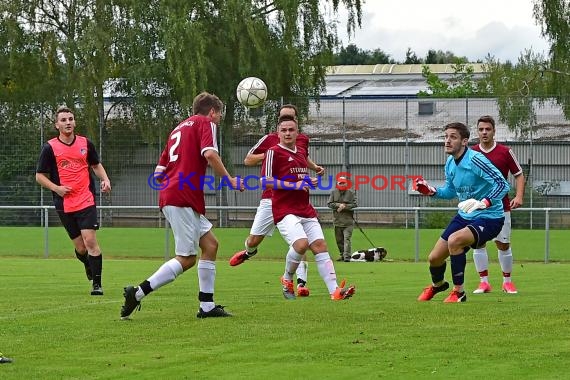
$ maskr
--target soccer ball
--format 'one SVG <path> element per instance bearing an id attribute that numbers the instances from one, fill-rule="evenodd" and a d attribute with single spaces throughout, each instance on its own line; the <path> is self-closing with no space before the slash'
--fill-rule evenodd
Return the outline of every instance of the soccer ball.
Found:
<path id="1" fill-rule="evenodd" d="M 238 101 L 243 105 L 249 108 L 256 108 L 262 105 L 265 101 L 268 93 L 266 84 L 260 79 L 256 77 L 247 77 L 238 84 L 236 93 Z"/>

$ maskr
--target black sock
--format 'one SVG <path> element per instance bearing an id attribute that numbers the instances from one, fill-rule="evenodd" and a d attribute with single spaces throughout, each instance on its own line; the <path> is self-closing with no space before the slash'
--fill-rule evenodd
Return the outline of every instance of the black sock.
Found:
<path id="1" fill-rule="evenodd" d="M 139 288 L 142 289 L 143 293 L 146 295 L 147 295 L 153 291 L 148 280 L 146 280 L 139 284 Z"/>
<path id="2" fill-rule="evenodd" d="M 86 251 L 84 254 L 80 254 L 77 250 L 75 250 L 75 254 L 78 260 L 82 262 L 84 265 L 88 266 L 89 264 L 88 259 L 88 255 Z"/>
<path id="3" fill-rule="evenodd" d="M 90 266 L 92 273 L 93 281 L 93 285 L 97 285 L 101 286 L 102 268 L 102 255 L 96 256 L 88 255 L 89 266 Z"/>
<path id="4" fill-rule="evenodd" d="M 465 253 L 457 255 L 452 255 L 450 259 L 451 263 L 451 267 L 453 279 L 453 283 L 458 286 L 463 285 L 464 281 L 464 272 L 466 265 L 466 257 Z"/>
<path id="5" fill-rule="evenodd" d="M 200 302 L 213 302 L 213 293 L 209 293 L 199 292 L 198 298 Z"/>
<path id="6" fill-rule="evenodd" d="M 303 280 L 299 278 L 297 278 L 297 285 L 300 286 L 298 285 L 304 286 L 306 285 L 306 281 Z"/>
<path id="7" fill-rule="evenodd" d="M 443 281 L 444 279 L 446 268 L 446 262 L 444 262 L 442 266 L 436 267 L 434 267 L 430 266 L 429 268 L 431 275 L 433 284 L 437 284 Z"/>

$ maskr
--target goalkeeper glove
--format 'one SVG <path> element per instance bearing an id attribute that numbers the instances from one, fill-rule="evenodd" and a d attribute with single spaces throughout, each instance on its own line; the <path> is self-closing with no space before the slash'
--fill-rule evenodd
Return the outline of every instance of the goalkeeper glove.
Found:
<path id="1" fill-rule="evenodd" d="M 458 204 L 458 209 L 462 210 L 464 212 L 469 214 L 476 210 L 480 209 L 484 209 L 488 208 L 491 204 L 489 200 L 485 198 L 480 201 L 472 198 L 467 200 L 463 201 Z"/>
<path id="2" fill-rule="evenodd" d="M 420 177 L 416 178 L 415 182 L 416 190 L 423 195 L 427 195 L 431 196 L 435 194 L 436 190 L 433 186 L 429 185 L 427 181 Z"/>

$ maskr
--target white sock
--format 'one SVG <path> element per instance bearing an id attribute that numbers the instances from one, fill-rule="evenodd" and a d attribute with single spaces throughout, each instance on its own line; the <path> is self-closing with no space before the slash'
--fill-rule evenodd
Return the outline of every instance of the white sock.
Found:
<path id="1" fill-rule="evenodd" d="M 143 291 L 140 287 L 137 287 L 137 289 L 135 294 L 135 298 L 138 302 L 139 301 L 146 296 Z"/>
<path id="2" fill-rule="evenodd" d="M 205 293 L 214 293 L 214 286 L 216 274 L 216 265 L 215 261 L 205 260 L 199 260 L 198 263 L 197 268 L 199 283 L 199 291 Z"/>
<path id="3" fill-rule="evenodd" d="M 295 251 L 291 245 L 287 254 L 286 259 L 285 271 L 283 276 L 286 280 L 293 281 L 293 276 L 296 272 L 300 262 L 303 256 Z"/>
<path id="4" fill-rule="evenodd" d="M 306 260 L 304 260 L 300 262 L 298 267 L 296 271 L 296 275 L 298 280 L 302 280 L 305 284 L 307 282 L 308 266 L 308 264 Z"/>
<path id="5" fill-rule="evenodd" d="M 175 280 L 177 276 L 183 273 L 183 268 L 181 264 L 177 259 L 173 258 L 165 263 L 153 274 L 149 277 L 147 281 L 149 282 L 152 289 L 156 290 L 165 285 Z M 142 293 L 142 291 L 139 287 L 137 294 Z M 141 298 L 139 299 L 137 296 L 137 300 L 143 299 Z"/>
<path id="6" fill-rule="evenodd" d="M 203 293 L 214 293 L 214 288 L 216 273 L 216 265 L 215 261 L 205 260 L 199 260 L 198 263 L 197 268 L 199 284 L 199 291 Z M 206 302 L 200 301 L 200 308 L 205 312 L 212 310 L 215 306 L 215 302 Z"/>
<path id="7" fill-rule="evenodd" d="M 473 259 L 475 267 L 477 271 L 477 272 L 488 271 L 488 256 L 487 251 L 485 247 L 481 248 L 474 249 L 473 254 Z M 488 280 L 487 276 L 480 276 L 480 281 L 483 282 L 488 282 Z"/>
<path id="8" fill-rule="evenodd" d="M 336 289 L 338 287 L 336 274 L 333 262 L 332 261 L 328 252 L 324 252 L 315 255 L 315 260 L 317 267 L 319 273 L 326 285 L 330 294 L 332 294 Z"/>
<path id="9" fill-rule="evenodd" d="M 510 276 L 511 273 L 513 268 L 513 258 L 511 249 L 510 246 L 507 250 L 503 251 L 504 250 L 499 250 L 498 253 L 498 257 L 500 264 L 502 272 L 510 275 L 506 277 L 504 275 L 503 277 L 503 282 L 509 282 L 511 281 Z"/>
<path id="10" fill-rule="evenodd" d="M 253 256 L 252 253 L 257 251 L 257 247 L 250 247 L 247 243 L 248 240 L 246 238 L 245 244 L 245 248 L 248 255 L 249 256 Z"/>

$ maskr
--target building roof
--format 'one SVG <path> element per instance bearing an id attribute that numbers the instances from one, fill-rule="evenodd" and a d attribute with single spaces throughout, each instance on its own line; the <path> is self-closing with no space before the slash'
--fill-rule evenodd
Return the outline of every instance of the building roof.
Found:
<path id="1" fill-rule="evenodd" d="M 331 66 L 327 68 L 325 89 L 321 93 L 321 97 L 328 98 L 358 97 L 363 98 L 397 98 L 416 97 L 420 91 L 428 91 L 428 86 L 422 75 L 423 64 L 378 64 L 376 65 L 353 65 Z M 443 80 L 451 79 L 455 72 L 455 64 L 428 64 L 430 71 L 438 76 Z M 483 78 L 485 72 L 484 63 L 470 63 L 466 65 L 472 66 L 475 79 Z"/>
<path id="2" fill-rule="evenodd" d="M 453 74 L 455 71 L 455 64 L 377 64 L 375 65 L 350 65 L 328 66 L 326 75 L 331 77 L 345 75 L 361 76 L 362 75 L 388 75 L 413 74 L 421 76 L 423 68 L 423 66 L 428 66 L 431 72 L 437 74 Z M 485 73 L 484 64 L 480 63 L 468 63 L 467 66 L 471 66 L 473 69 L 475 74 L 480 74 Z"/>

